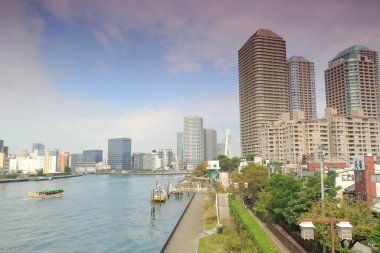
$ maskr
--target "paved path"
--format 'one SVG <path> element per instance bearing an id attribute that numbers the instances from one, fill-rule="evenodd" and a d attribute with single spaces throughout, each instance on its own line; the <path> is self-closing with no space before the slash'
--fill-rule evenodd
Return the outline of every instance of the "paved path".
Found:
<path id="1" fill-rule="evenodd" d="M 218 201 L 219 219 L 221 224 L 223 224 L 228 225 L 230 220 L 230 216 L 228 198 L 228 194 L 226 193 L 218 193 L 217 195 Z"/>
<path id="2" fill-rule="evenodd" d="M 166 253 L 179 253 L 177 252 L 186 253 L 193 253 L 197 252 L 198 240 L 204 229 L 203 215 L 204 211 L 204 195 L 197 192 L 182 219 L 164 251 Z"/>

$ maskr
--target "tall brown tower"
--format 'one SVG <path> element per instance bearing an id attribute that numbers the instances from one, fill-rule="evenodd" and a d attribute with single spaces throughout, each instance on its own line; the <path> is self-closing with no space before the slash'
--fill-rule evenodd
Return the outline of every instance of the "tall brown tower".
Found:
<path id="1" fill-rule="evenodd" d="M 240 121 L 240 133 L 241 139 L 242 155 L 253 154 L 260 154 L 258 134 L 265 124 L 277 120 L 279 115 L 284 112 L 289 112 L 288 73 L 286 55 L 286 45 L 284 40 L 272 31 L 264 29 L 260 29 L 254 33 L 238 52 L 239 80 Z"/>
<path id="2" fill-rule="evenodd" d="M 366 117 L 379 118 L 379 73 L 378 64 L 379 60 L 378 53 L 363 46 L 355 45 L 339 53 L 334 59 L 329 62 L 329 68 L 325 72 L 326 99 L 327 107 L 337 108 L 338 114 L 345 115 L 352 115 L 352 110 L 363 110 Z"/>

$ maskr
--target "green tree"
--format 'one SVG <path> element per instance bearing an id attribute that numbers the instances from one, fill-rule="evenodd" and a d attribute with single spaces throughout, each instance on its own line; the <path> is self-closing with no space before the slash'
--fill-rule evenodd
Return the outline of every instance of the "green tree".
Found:
<path id="1" fill-rule="evenodd" d="M 249 154 L 246 156 L 246 160 L 249 161 L 254 161 L 254 157 L 255 158 L 253 154 Z"/>
<path id="2" fill-rule="evenodd" d="M 219 155 L 217 158 L 218 161 L 219 159 L 219 164 L 222 171 L 227 171 L 231 172 L 236 169 L 237 169 L 240 163 L 240 159 L 237 157 L 235 157 L 231 158 L 231 159 L 224 155 Z"/>
<path id="3" fill-rule="evenodd" d="M 297 192 L 294 196 L 294 198 L 290 200 L 284 214 L 285 221 L 290 225 L 294 227 L 298 227 L 298 222 L 299 216 L 303 213 L 308 211 L 314 203 L 319 202 L 321 197 L 320 180 L 320 174 L 316 173 L 314 176 L 307 178 L 303 187 L 301 191 Z M 327 190 L 325 196 L 327 198 L 336 198 L 337 190 L 335 186 L 335 182 L 336 174 L 332 173 L 324 179 L 324 184 Z"/>
<path id="4" fill-rule="evenodd" d="M 43 170 L 44 169 L 36 169 L 35 171 L 35 175 L 38 176 L 43 176 L 44 175 Z"/>
<path id="5" fill-rule="evenodd" d="M 351 249 L 357 242 L 368 241 L 374 229 L 373 227 L 374 219 L 370 208 L 366 202 L 360 202 L 355 200 L 345 199 L 327 199 L 324 200 L 324 206 L 323 210 L 319 202 L 314 203 L 308 212 L 301 214 L 299 221 L 300 223 L 303 219 L 310 218 L 318 218 L 327 217 L 342 218 L 348 219 L 353 228 L 352 229 L 352 240 L 348 241 L 340 240 L 335 232 L 336 250 L 344 251 L 344 248 Z M 320 245 L 324 245 L 329 248 L 331 244 L 330 237 L 330 227 L 328 223 L 314 223 L 315 227 L 315 240 L 317 240 Z"/>
<path id="6" fill-rule="evenodd" d="M 191 173 L 192 175 L 202 177 L 206 175 L 207 174 L 207 170 L 206 169 L 208 165 L 207 161 L 197 166 Z"/>
<path id="7" fill-rule="evenodd" d="M 379 218 L 378 218 L 375 225 L 371 236 L 370 239 L 371 242 L 375 247 L 380 248 L 380 222 Z"/>
<path id="8" fill-rule="evenodd" d="M 72 168 L 68 166 L 65 166 L 64 171 L 65 174 L 71 174 L 72 172 Z"/>
<path id="9" fill-rule="evenodd" d="M 284 213 L 290 201 L 295 198 L 296 194 L 301 191 L 302 187 L 302 181 L 293 177 L 294 176 L 277 174 L 271 177 L 263 186 L 266 193 L 258 195 L 258 203 L 262 208 L 266 208 L 268 212 L 268 216 L 267 218 L 276 220 L 280 219 L 284 220 Z M 254 212 L 259 212 L 263 209 L 254 208 Z M 268 193 L 272 197 L 270 198 L 266 197 Z M 264 200 L 262 197 L 263 194 L 266 198 Z M 270 201 L 266 200 L 270 199 Z"/>
<path id="10" fill-rule="evenodd" d="M 240 193 L 244 193 L 244 196 L 249 200 L 253 201 L 255 195 L 262 187 L 269 178 L 268 175 L 268 169 L 263 166 L 252 163 L 242 168 L 240 175 L 236 170 L 232 174 L 232 181 L 238 183 L 240 187 L 240 189 L 239 187 Z M 248 183 L 248 188 L 246 189 L 241 189 L 244 185 L 244 183 Z"/>

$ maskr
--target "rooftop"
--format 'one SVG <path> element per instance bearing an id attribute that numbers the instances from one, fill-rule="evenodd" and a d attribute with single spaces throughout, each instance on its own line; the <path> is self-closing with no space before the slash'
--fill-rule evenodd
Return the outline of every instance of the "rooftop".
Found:
<path id="1" fill-rule="evenodd" d="M 256 31 L 253 36 L 261 37 L 265 37 L 276 38 L 283 39 L 280 36 L 270 30 L 266 29 L 260 29 Z"/>
<path id="2" fill-rule="evenodd" d="M 340 58 L 347 54 L 360 50 L 371 50 L 367 47 L 362 45 L 354 45 L 342 51 L 338 54 L 337 54 L 333 60 L 339 59 Z"/>

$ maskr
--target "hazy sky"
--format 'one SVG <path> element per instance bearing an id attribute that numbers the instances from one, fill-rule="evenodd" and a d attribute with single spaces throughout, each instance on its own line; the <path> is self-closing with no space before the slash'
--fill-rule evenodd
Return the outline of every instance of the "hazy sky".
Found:
<path id="1" fill-rule="evenodd" d="M 68 1 L 60 0 L 32 1 L 0 0 L 0 99 L 1 103 L 0 136 L 13 153 L 25 148 L 30 150 L 32 142 L 42 142 L 49 148 L 79 153 L 84 149 L 107 149 L 107 139 L 115 137 L 131 137 L 133 151 L 144 152 L 160 148 L 176 148 L 176 132 L 183 130 L 183 116 L 197 115 L 203 117 L 205 127 L 217 129 L 219 141 L 223 139 L 223 133 L 226 128 L 231 128 L 233 141 L 232 153 L 239 156 L 239 124 L 237 51 L 258 28 L 270 29 L 284 38 L 287 44 L 287 57 L 301 55 L 315 62 L 318 116 L 322 117 L 325 104 L 323 71 L 327 68 L 328 61 L 338 53 L 354 44 L 364 45 L 376 51 L 380 51 L 380 0 L 328 0 L 324 1 L 290 0 L 271 1 L 267 0 L 153 0 L 77 0 Z"/>

